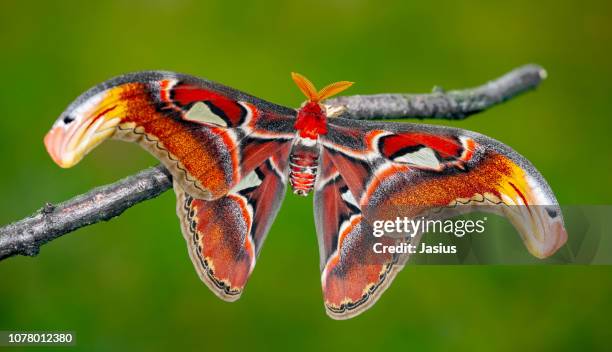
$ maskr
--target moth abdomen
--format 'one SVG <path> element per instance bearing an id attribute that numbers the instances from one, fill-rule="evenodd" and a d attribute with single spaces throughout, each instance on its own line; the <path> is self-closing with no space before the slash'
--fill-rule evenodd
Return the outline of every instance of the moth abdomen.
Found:
<path id="1" fill-rule="evenodd" d="M 319 164 L 319 146 L 317 141 L 305 138 L 298 138 L 292 148 L 289 160 L 290 171 L 289 172 L 289 180 L 294 194 L 302 196 L 306 196 L 312 191 L 317 177 Z"/>

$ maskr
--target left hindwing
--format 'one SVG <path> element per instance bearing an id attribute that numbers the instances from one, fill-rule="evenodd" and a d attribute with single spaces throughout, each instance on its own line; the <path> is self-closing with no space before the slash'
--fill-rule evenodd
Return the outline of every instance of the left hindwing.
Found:
<path id="1" fill-rule="evenodd" d="M 276 151 L 273 156 L 257 167 L 224 197 L 211 201 L 198 199 L 188 194 L 175 182 L 174 186 L 177 197 L 177 214 L 180 220 L 182 231 L 188 247 L 190 256 L 199 275 L 205 284 L 219 297 L 228 301 L 233 301 L 239 298 L 256 262 L 256 258 L 285 196 L 287 176 L 287 165 L 289 145 Z"/>
<path id="2" fill-rule="evenodd" d="M 323 289 L 328 313 L 335 318 L 346 318 L 356 315 L 371 305 L 385 289 L 406 260 L 386 254 L 373 254 L 372 245 L 376 242 L 390 242 L 388 237 L 375 238 L 372 234 L 372 223 L 377 220 L 392 220 L 405 217 L 416 218 L 434 210 L 438 212 L 438 219 L 473 210 L 475 205 L 488 205 L 483 210 L 505 215 L 514 225 L 531 253 L 540 258 L 553 254 L 565 241 L 566 234 L 558 204 L 548 185 L 538 171 L 523 157 L 508 147 L 488 137 L 465 130 L 419 124 L 379 123 L 336 118 L 329 121 L 327 134 L 321 136 L 322 149 L 321 162 L 323 168 L 315 189 L 315 214 L 320 245 Z"/>

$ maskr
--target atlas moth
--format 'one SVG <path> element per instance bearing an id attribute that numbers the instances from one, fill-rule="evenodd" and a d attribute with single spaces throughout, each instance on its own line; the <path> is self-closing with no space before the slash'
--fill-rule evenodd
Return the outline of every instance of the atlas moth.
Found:
<path id="1" fill-rule="evenodd" d="M 377 238 L 372 236 L 371 221 L 389 215 L 417 216 L 416 211 L 463 206 L 468 212 L 472 204 L 484 203 L 500 205 L 493 210 L 508 217 L 515 226 L 530 253 L 540 258 L 549 256 L 565 243 L 567 236 L 558 204 L 549 186 L 530 162 L 502 143 L 477 133 L 461 129 L 413 123 L 384 123 L 343 118 L 340 110 L 324 105 L 326 99 L 350 87 L 352 83 L 344 81 L 331 84 L 319 90 L 303 76 L 293 72 L 292 78 L 308 100 L 297 110 L 271 103 L 218 83 L 172 72 L 150 71 L 124 75 L 95 86 L 79 97 L 62 113 L 44 139 L 45 146 L 53 160 L 61 167 L 72 167 L 95 147 L 108 138 L 136 142 L 156 157 L 171 173 L 177 200 L 177 212 L 190 257 L 200 278 L 221 299 L 234 302 L 241 296 L 271 225 L 285 196 L 287 184 L 300 196 L 314 193 L 314 214 L 320 252 L 321 280 L 326 311 L 332 318 L 345 319 L 359 314 L 374 303 L 406 263 L 407 257 L 397 254 L 376 254 L 371 249 Z M 509 205 L 525 206 L 528 211 L 511 211 Z M 382 238 L 392 244 L 398 239 Z"/>

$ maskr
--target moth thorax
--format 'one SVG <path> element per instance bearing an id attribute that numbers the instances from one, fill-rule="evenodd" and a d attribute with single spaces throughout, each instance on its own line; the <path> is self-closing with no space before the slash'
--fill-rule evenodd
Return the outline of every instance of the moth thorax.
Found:
<path id="1" fill-rule="evenodd" d="M 320 149 L 317 140 L 306 138 L 301 138 L 299 136 L 293 144 L 289 160 L 290 164 L 290 168 L 289 177 L 291 186 L 294 194 L 302 196 L 308 195 L 313 188 L 315 183 L 318 171 L 319 157 Z"/>

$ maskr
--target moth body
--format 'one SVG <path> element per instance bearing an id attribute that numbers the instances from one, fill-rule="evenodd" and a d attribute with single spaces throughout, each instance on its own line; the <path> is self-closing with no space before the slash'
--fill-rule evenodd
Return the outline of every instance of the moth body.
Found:
<path id="1" fill-rule="evenodd" d="M 296 121 L 294 125 L 297 135 L 291 149 L 289 163 L 290 163 L 289 178 L 294 195 L 307 196 L 312 190 L 317 177 L 320 152 L 320 146 L 318 142 L 319 135 L 327 134 L 327 119 L 325 106 L 315 101 L 307 101 L 302 105 L 297 114 Z"/>
<path id="2" fill-rule="evenodd" d="M 320 154 L 321 147 L 319 143 L 319 136 L 327 134 L 328 130 L 327 113 L 327 108 L 320 102 L 350 87 L 352 82 L 343 81 L 330 84 L 322 89 L 317 91 L 314 85 L 305 77 L 296 73 L 292 73 L 292 78 L 302 92 L 308 99 L 301 107 L 298 111 L 294 125 L 297 134 L 290 153 L 289 164 L 290 168 L 289 173 L 289 179 L 295 195 L 306 196 L 312 191 L 317 177 Z"/>
<path id="3" fill-rule="evenodd" d="M 312 190 L 317 177 L 318 171 L 320 151 L 320 147 L 318 140 L 309 138 L 297 137 L 292 147 L 289 160 L 289 180 L 294 194 L 302 196 L 307 196 Z"/>

